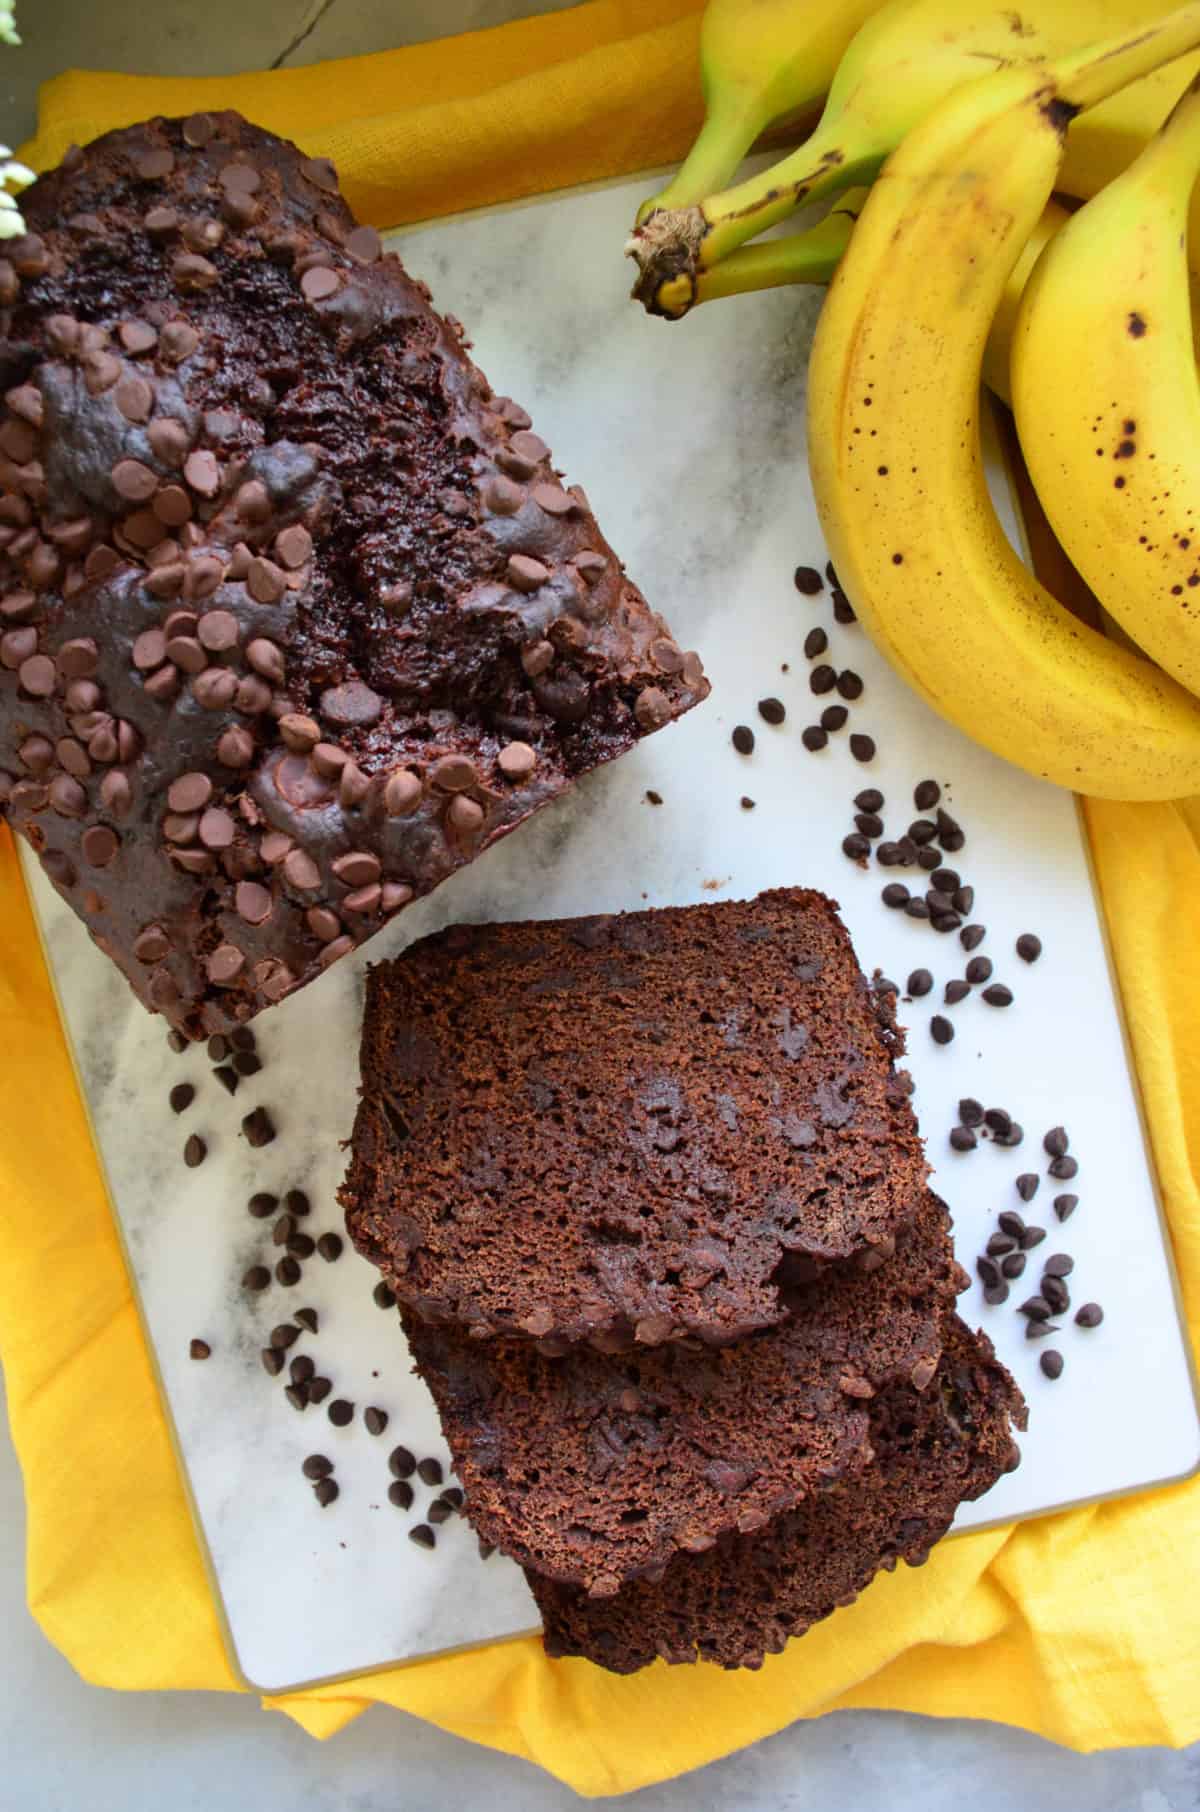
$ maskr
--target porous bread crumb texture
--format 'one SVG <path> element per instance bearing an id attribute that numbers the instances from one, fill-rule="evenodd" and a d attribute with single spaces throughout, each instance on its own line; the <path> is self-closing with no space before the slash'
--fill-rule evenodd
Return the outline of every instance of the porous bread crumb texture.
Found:
<path id="1" fill-rule="evenodd" d="M 0 248 L 0 807 L 38 853 L 48 876 L 145 1002 L 193 1038 L 229 1029 L 314 977 L 588 771 L 701 700 L 708 691 L 697 656 L 681 649 L 620 568 L 580 489 L 565 485 L 523 408 L 494 391 L 470 359 L 463 331 L 344 205 L 333 167 L 228 112 L 148 121 L 76 149 L 22 198 L 28 233 Z"/>
<path id="2" fill-rule="evenodd" d="M 904 1077 L 893 1066 L 902 1045 L 886 997 L 868 987 L 833 903 L 811 890 L 780 889 L 757 898 L 601 918 L 453 928 L 370 971 L 362 1047 L 362 1093 L 342 1200 L 355 1244 L 381 1268 L 398 1296 L 427 1320 L 451 1320 L 477 1335 L 531 1337 L 550 1353 L 584 1340 L 610 1350 L 692 1335 L 716 1345 L 777 1323 L 786 1312 L 786 1289 L 831 1261 L 852 1258 L 866 1270 L 885 1262 L 923 1197 L 928 1172 Z"/>
<path id="3" fill-rule="evenodd" d="M 582 1656 L 615 1673 L 632 1673 L 660 1658 L 677 1665 L 703 1659 L 728 1668 L 753 1668 L 834 1610 L 853 1601 L 880 1570 L 892 1570 L 900 1559 L 919 1567 L 950 1526 L 959 1504 L 979 1497 L 1018 1460 L 1010 1425 L 1025 1426 L 1024 1401 L 984 1335 L 972 1333 L 956 1315 L 949 1320 L 941 1365 L 924 1392 L 898 1381 L 885 1389 L 868 1407 L 868 1436 L 872 1457 L 866 1467 L 836 1480 L 755 1534 L 722 1536 L 705 1554 L 678 1556 L 656 1579 L 630 1582 L 615 1595 L 598 1599 L 532 1571 L 526 1574 L 544 1620 L 545 1646 L 550 1656 Z"/>
<path id="4" fill-rule="evenodd" d="M 878 1391 L 896 1378 L 927 1387 L 940 1359 L 943 1327 L 965 1277 L 953 1259 L 945 1204 L 927 1192 L 917 1217 L 898 1234 L 894 1258 L 869 1274 L 844 1264 L 789 1292 L 789 1320 L 734 1345 L 716 1348 L 672 1341 L 647 1351 L 605 1354 L 580 1345 L 561 1357 L 545 1357 L 530 1340 L 476 1339 L 461 1329 L 403 1316 L 416 1367 L 432 1390 L 474 1525 L 487 1541 L 545 1575 L 601 1595 L 665 1566 L 676 1552 L 700 1553 L 725 1531 L 756 1529 L 839 1478 L 860 1470 L 868 1457 L 869 1409 Z"/>

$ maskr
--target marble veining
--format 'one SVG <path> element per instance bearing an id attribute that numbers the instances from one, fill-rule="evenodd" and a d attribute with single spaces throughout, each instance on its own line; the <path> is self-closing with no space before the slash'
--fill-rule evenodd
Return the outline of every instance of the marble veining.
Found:
<path id="1" fill-rule="evenodd" d="M 963 1313 L 986 1326 L 1031 1399 L 1023 1466 L 960 1519 L 965 1527 L 1177 1475 L 1195 1465 L 1200 1444 L 1185 1355 L 1074 802 L 1001 764 L 936 719 L 898 683 L 856 628 L 833 626 L 827 601 L 799 597 L 791 570 L 824 558 L 804 462 L 804 369 L 817 298 L 787 291 L 704 307 L 678 327 L 650 320 L 624 302 L 628 274 L 617 255 L 640 185 L 621 185 L 426 228 L 404 237 L 404 257 L 442 306 L 464 318 L 492 382 L 525 404 L 572 480 L 584 484 L 606 533 L 684 645 L 700 647 L 715 686 L 708 704 L 577 788 L 314 984 L 255 1023 L 265 1068 L 228 1098 L 199 1048 L 178 1057 L 38 873 L 31 882 L 187 1477 L 241 1670 L 268 1690 L 531 1629 L 537 1618 L 519 1569 L 497 1556 L 481 1562 L 471 1530 L 458 1518 L 443 1526 L 432 1555 L 406 1539 L 433 1493 L 421 1486 L 411 1515 L 388 1504 L 386 1455 L 396 1442 L 445 1457 L 432 1404 L 410 1367 L 395 1316 L 372 1303 L 373 1271 L 348 1248 L 338 1264 L 309 1259 L 300 1285 L 249 1299 L 238 1283 L 248 1264 L 280 1256 L 244 1205 L 253 1189 L 306 1188 L 315 1204 L 307 1232 L 339 1227 L 335 1192 L 355 1101 L 358 1025 L 365 965 L 454 918 L 530 917 L 748 895 L 767 885 L 811 883 L 838 897 L 864 964 L 902 980 L 918 964 L 934 970 L 935 994 L 900 1010 L 910 1025 L 917 1108 L 969 1268 L 1024 1169 L 1044 1174 L 1026 1217 L 1050 1227 L 1026 1274 L 1055 1249 L 1075 1254 L 1072 1297 L 1105 1304 L 1105 1326 L 1089 1335 L 1063 1320 L 1064 1377 L 1043 1379 L 1012 1306 L 987 1310 L 974 1283 Z M 958 943 L 880 906 L 881 871 L 861 872 L 839 852 L 857 789 L 878 784 L 892 836 L 910 821 L 912 784 L 929 774 L 942 782 L 969 841 L 957 864 L 974 885 L 988 953 L 1018 999 L 1003 1013 L 973 998 L 954 1010 L 955 1044 L 934 1046 L 927 1020 L 966 958 Z M 867 768 L 852 761 L 843 733 L 818 757 L 804 752 L 799 731 L 817 717 L 801 644 L 814 623 L 829 629 L 833 661 L 866 681 L 851 722 L 877 737 L 880 756 Z M 318 1309 L 321 1333 L 296 1343 L 358 1408 L 351 1428 L 333 1428 L 323 1407 L 296 1414 L 258 1361 L 268 1330 L 303 1303 Z M 1006 1106 L 1028 1130 L 1023 1148 L 954 1157 L 945 1140 L 962 1094 Z M 1053 1220 L 1040 1135 L 1058 1121 L 1070 1129 L 1082 1206 L 1065 1230 Z M 322 1512 L 299 1470 L 314 1450 L 334 1459 L 342 1496 Z M 277 1118 L 277 1142 L 254 1153 L 239 1134 L 241 1116 L 261 1102 Z M 1015 959 L 1012 941 L 1024 929 L 1042 935 L 1046 954 L 1034 969 Z M 756 700 L 771 693 L 787 705 L 787 723 L 773 730 L 757 717 Z M 178 1079 L 197 1084 L 196 1103 L 177 1119 L 166 1094 Z M 179 1155 L 189 1131 L 207 1139 L 208 1161 L 189 1171 Z M 728 735 L 738 721 L 756 728 L 755 754 L 738 757 Z M 374 1402 L 391 1416 L 381 1439 L 366 1434 L 360 1412 Z M 207 1364 L 188 1360 L 193 1335 L 213 1344 Z"/>

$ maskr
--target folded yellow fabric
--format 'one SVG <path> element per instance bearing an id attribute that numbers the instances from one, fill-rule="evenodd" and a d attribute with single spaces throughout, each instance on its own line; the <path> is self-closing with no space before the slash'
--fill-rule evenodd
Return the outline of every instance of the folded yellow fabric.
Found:
<path id="1" fill-rule="evenodd" d="M 1200 1736 L 1200 1664 L 1190 1592 L 1200 1537 L 1200 1481 L 942 1545 L 919 1573 L 901 1568 L 752 1676 L 660 1667 L 625 1681 L 578 1662 L 548 1663 L 535 1640 L 515 1641 L 265 1701 L 325 1737 L 375 1701 L 401 1707 L 459 1734 L 538 1763 L 587 1796 L 623 1792 L 692 1768 L 801 1718 L 839 1707 L 876 1707 L 1007 1720 L 1083 1750 L 1122 1744 L 1183 1744 Z M 28 1600 L 35 1618 L 86 1678 L 112 1687 L 236 1689 L 12 844 L 0 825 L 0 1035 L 10 1074 L 18 1054 L 23 1086 L 0 1090 L 0 1346 L 29 1506 Z M 44 90 L 40 132 L 26 154 L 44 168 L 74 141 L 151 113 L 231 105 L 337 161 L 356 209 L 382 227 L 675 158 L 694 129 L 697 0 L 596 1 L 567 13 L 445 43 L 310 69 L 203 82 L 66 74 Z M 1200 1331 L 1200 1198 L 1193 1156 L 1200 1148 L 1200 807 L 1090 806 L 1089 825 L 1193 1332 Z"/>

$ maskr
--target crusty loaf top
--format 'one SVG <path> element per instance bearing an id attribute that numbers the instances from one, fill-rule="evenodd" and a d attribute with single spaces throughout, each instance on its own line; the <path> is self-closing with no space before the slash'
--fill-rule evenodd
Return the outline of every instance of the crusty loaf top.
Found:
<path id="1" fill-rule="evenodd" d="M 22 201 L 30 231 L 0 255 L 0 365 L 6 409 L 0 428 L 0 807 L 39 850 L 46 871 L 145 1000 L 194 1037 L 241 1021 L 312 976 L 588 770 L 700 700 L 708 690 L 697 657 L 681 650 L 623 573 L 579 489 L 563 485 L 525 411 L 493 391 L 468 356 L 462 330 L 341 202 L 333 167 L 229 113 L 151 122 L 101 138 L 33 186 Z"/>

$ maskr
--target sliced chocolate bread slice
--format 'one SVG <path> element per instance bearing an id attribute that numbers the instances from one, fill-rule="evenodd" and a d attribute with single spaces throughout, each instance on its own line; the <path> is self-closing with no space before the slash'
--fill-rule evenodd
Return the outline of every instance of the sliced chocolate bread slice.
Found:
<path id="1" fill-rule="evenodd" d="M 893 1065 L 902 1044 L 889 1004 L 864 978 L 834 904 L 816 891 L 782 888 L 754 899 L 571 920 L 456 927 L 421 942 L 370 973 L 361 1050 L 361 1095 L 342 1200 L 354 1243 L 379 1266 L 397 1295 L 425 1319 L 451 1319 L 476 1335 L 530 1336 L 552 1350 L 584 1340 L 608 1349 L 693 1335 L 716 1345 L 776 1323 L 785 1312 L 779 1286 L 817 1264 L 854 1257 L 869 1267 L 885 1259 L 924 1195 L 927 1169 L 905 1077 Z"/>

